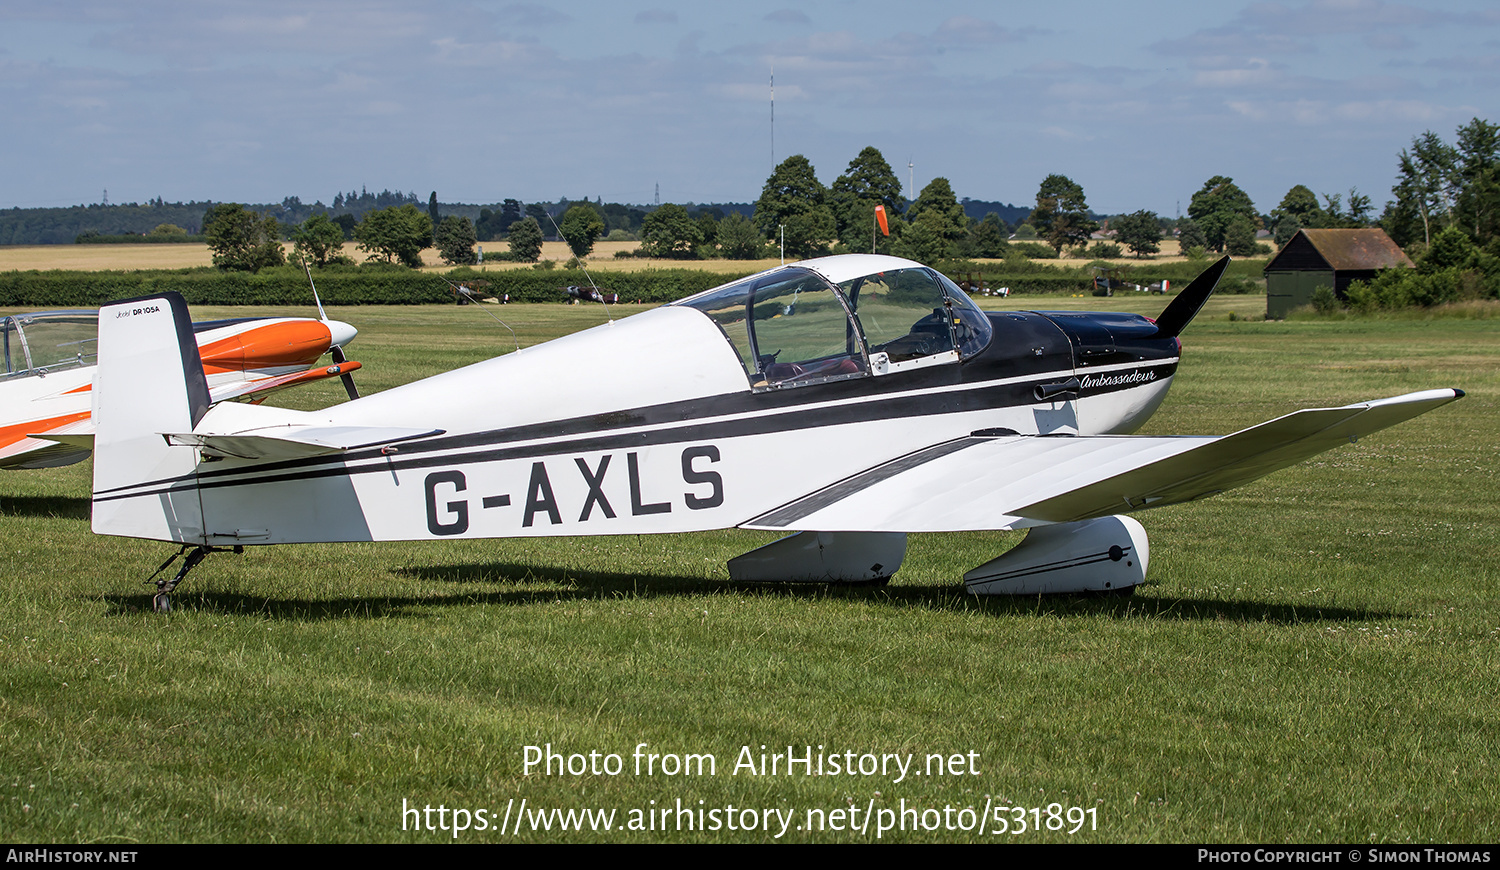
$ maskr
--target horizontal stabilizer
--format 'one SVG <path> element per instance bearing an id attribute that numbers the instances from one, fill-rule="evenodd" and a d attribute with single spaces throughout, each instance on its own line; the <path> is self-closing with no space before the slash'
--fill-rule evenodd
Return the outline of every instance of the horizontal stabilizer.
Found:
<path id="1" fill-rule="evenodd" d="M 335 454 L 365 448 L 390 445 L 423 437 L 443 434 L 445 430 L 385 427 L 317 426 L 279 426 L 226 434 L 166 434 L 167 442 L 172 445 L 200 447 L 205 455 L 255 460 L 286 460 Z"/>
<path id="2" fill-rule="evenodd" d="M 777 530 L 925 532 L 1022 528 L 1048 523 L 1071 522 L 1195 500 L 1237 487 L 1342 444 L 1416 416 L 1463 396 L 1462 390 L 1429 391 L 1335 408 L 1299 411 L 1224 437 L 1054 436 L 972 436 L 932 447 L 868 470 L 746 522 L 742 527 Z"/>
<path id="3" fill-rule="evenodd" d="M 27 437 L 88 450 L 93 449 L 95 428 L 92 418 L 86 416 L 82 419 L 69 422 L 41 432 L 27 433 Z"/>

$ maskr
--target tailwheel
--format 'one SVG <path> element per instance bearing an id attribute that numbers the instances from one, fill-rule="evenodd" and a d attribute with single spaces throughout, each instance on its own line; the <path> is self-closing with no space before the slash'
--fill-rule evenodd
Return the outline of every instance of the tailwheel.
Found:
<path id="1" fill-rule="evenodd" d="M 152 612 L 167 614 L 171 610 L 169 595 L 194 567 L 203 561 L 210 552 L 225 552 L 226 549 L 204 545 L 191 546 L 184 544 L 179 551 L 163 563 L 145 582 L 150 583 L 154 582 L 158 590 L 152 597 Z M 155 579 L 158 575 L 185 553 L 188 553 L 176 575 L 169 579 Z M 236 553 L 243 553 L 243 546 L 236 545 L 231 550 Z"/>

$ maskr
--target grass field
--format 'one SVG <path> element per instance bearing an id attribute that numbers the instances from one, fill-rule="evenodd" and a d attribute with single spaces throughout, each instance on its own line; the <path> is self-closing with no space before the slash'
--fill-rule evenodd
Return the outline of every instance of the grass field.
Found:
<path id="1" fill-rule="evenodd" d="M 793 814 L 782 841 L 874 842 L 881 820 L 906 819 L 885 841 L 1493 842 L 1500 833 L 1500 599 L 1500 445 L 1500 327 L 1494 320 L 1436 319 L 1240 322 L 1227 314 L 1263 311 L 1264 297 L 1216 298 L 1186 334 L 1183 369 L 1148 434 L 1222 434 L 1290 411 L 1443 386 L 1464 387 L 1467 399 L 1226 495 L 1137 515 L 1152 535 L 1149 585 L 1130 599 L 974 600 L 956 579 L 1017 540 L 1014 534 L 914 536 L 904 569 L 885 589 L 768 589 L 730 585 L 723 562 L 772 536 L 731 531 L 679 536 L 289 547 L 210 557 L 175 595 L 172 615 L 148 614 L 146 577 L 172 551 L 167 545 L 94 537 L 87 531 L 89 466 L 0 474 L 0 840 L 55 843 L 449 841 L 402 808 L 464 809 L 472 826 L 458 841 L 771 841 L 777 829 L 664 832 L 649 810 L 722 810 L 772 809 Z M 476 309 L 340 308 L 362 333 L 352 349 L 368 392 L 508 350 L 511 336 Z M 774 751 L 961 757 L 938 776 L 768 774 L 734 769 L 744 746 L 757 760 Z M 497 309 L 527 345 L 601 321 L 601 307 L 535 305 Z M 581 833 L 514 827 L 526 811 L 613 809 L 615 831 Z M 619 774 L 524 771 L 525 747 L 549 745 L 556 753 L 621 757 Z M 636 775 L 633 751 L 714 755 L 715 773 Z M 1046 300 L 1048 306 L 1159 311 L 1160 296 Z M 1016 806 L 1043 831 L 994 836 L 999 805 Z M 282 396 L 295 407 L 316 407 L 342 398 L 337 383 Z M 244 313 L 244 309 L 196 310 L 197 317 Z"/>

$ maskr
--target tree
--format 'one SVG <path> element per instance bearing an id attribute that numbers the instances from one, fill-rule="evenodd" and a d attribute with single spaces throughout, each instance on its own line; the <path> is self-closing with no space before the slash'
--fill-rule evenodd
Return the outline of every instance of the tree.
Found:
<path id="1" fill-rule="evenodd" d="M 1040 237 L 1053 246 L 1059 254 L 1064 247 L 1084 245 L 1098 226 L 1090 219 L 1083 188 L 1065 176 L 1054 174 L 1048 176 L 1040 185 L 1036 200 L 1036 205 L 1029 219 Z"/>
<path id="2" fill-rule="evenodd" d="M 1180 221 L 1178 238 L 1180 251 L 1185 257 L 1191 248 L 1196 248 L 1208 249 L 1208 239 L 1199 225 L 1191 219 Z"/>
<path id="3" fill-rule="evenodd" d="M 325 214 L 319 213 L 312 216 L 293 229 L 291 236 L 294 243 L 294 253 L 299 259 L 321 268 L 342 257 L 342 247 L 345 240 L 343 229 Z"/>
<path id="4" fill-rule="evenodd" d="M 1359 193 L 1355 187 L 1351 187 L 1349 191 L 1349 202 L 1347 211 L 1345 215 L 1347 223 L 1351 224 L 1353 228 L 1360 228 L 1368 226 L 1373 209 L 1370 197 Z"/>
<path id="5" fill-rule="evenodd" d="M 1240 257 L 1250 256 L 1255 253 L 1256 241 L 1256 227 L 1244 214 L 1237 214 L 1231 220 L 1225 231 L 1224 249 L 1229 255 Z"/>
<path id="6" fill-rule="evenodd" d="M 1284 216 L 1275 222 L 1274 241 L 1278 248 L 1284 247 L 1303 227 L 1296 216 L 1288 214 Z"/>
<path id="7" fill-rule="evenodd" d="M 1438 223 L 1437 229 L 1445 227 L 1451 219 L 1457 184 L 1456 165 L 1458 161 L 1458 152 L 1430 130 L 1414 139 L 1410 150 L 1403 150 L 1398 157 L 1398 181 L 1393 190 L 1398 199 L 1398 208 L 1420 217 L 1424 245 L 1430 245 L 1434 231 L 1434 223 Z"/>
<path id="8" fill-rule="evenodd" d="M 535 262 L 539 260 L 542 249 L 543 236 L 539 225 L 534 217 L 529 216 L 510 225 L 507 239 L 511 255 L 514 260 L 522 262 Z"/>
<path id="9" fill-rule="evenodd" d="M 477 236 L 475 227 L 468 218 L 450 214 L 440 222 L 435 233 L 436 245 L 443 260 L 453 265 L 474 265 L 477 261 L 477 254 L 474 248 L 477 242 Z"/>
<path id="10" fill-rule="evenodd" d="M 1192 198 L 1188 211 L 1190 217 L 1200 228 L 1207 242 L 1206 249 L 1223 252 L 1227 228 L 1236 215 L 1242 215 L 1249 220 L 1253 230 L 1260 223 L 1251 198 L 1234 184 L 1232 178 L 1214 175 Z"/>
<path id="11" fill-rule="evenodd" d="M 501 226 L 508 227 L 523 218 L 522 205 L 518 200 L 508 198 L 503 201 L 500 216 Z"/>
<path id="12" fill-rule="evenodd" d="M 560 234 L 569 247 L 575 257 L 582 258 L 591 253 L 597 239 L 603 234 L 605 227 L 604 221 L 592 205 L 585 203 L 568 207 L 559 228 Z"/>
<path id="13" fill-rule="evenodd" d="M 478 219 L 474 222 L 474 226 L 477 240 L 490 241 L 501 237 L 509 223 L 503 223 L 501 214 L 488 208 L 481 208 Z"/>
<path id="14" fill-rule="evenodd" d="M 1141 210 L 1115 219 L 1113 224 L 1116 231 L 1116 240 L 1127 247 L 1138 257 L 1157 253 L 1160 249 L 1161 230 L 1158 215 L 1148 210 Z"/>
<path id="15" fill-rule="evenodd" d="M 875 226 L 874 212 L 877 205 L 884 205 L 889 222 L 899 220 L 903 202 L 901 183 L 879 150 L 871 146 L 862 150 L 830 187 L 829 202 L 835 217 L 837 236 L 842 243 L 853 250 L 864 251 L 866 241 L 870 239 Z M 875 239 L 877 252 L 884 247 L 886 237 L 877 233 Z"/>
<path id="16" fill-rule="evenodd" d="M 442 218 L 439 211 L 436 192 L 432 191 L 429 198 L 427 212 L 434 233 L 433 240 L 435 241 L 436 237 L 435 235 L 436 229 L 440 224 Z"/>
<path id="17" fill-rule="evenodd" d="M 1470 123 L 1457 130 L 1458 173 L 1461 189 L 1457 197 L 1455 211 L 1457 219 L 1476 242 L 1483 244 L 1500 234 L 1500 126 L 1475 118 Z"/>
<path id="18" fill-rule="evenodd" d="M 433 239 L 433 229 L 430 218 L 413 204 L 409 203 L 369 212 L 356 228 L 355 235 L 361 249 L 369 252 L 371 260 L 382 257 L 388 262 L 398 261 L 411 268 L 419 268 L 423 265 L 420 253 Z"/>
<path id="19" fill-rule="evenodd" d="M 533 219 L 545 236 L 552 227 L 553 223 L 546 209 L 541 205 L 537 203 L 533 203 L 525 206 L 525 216 Z"/>
<path id="20" fill-rule="evenodd" d="M 1292 187 L 1283 198 L 1279 205 L 1271 211 L 1270 216 L 1273 222 L 1275 237 L 1278 246 L 1284 245 L 1295 233 L 1297 229 L 1323 227 L 1326 223 L 1326 216 L 1319 204 L 1317 196 L 1307 187 L 1299 184 Z"/>
<path id="21" fill-rule="evenodd" d="M 931 215 L 927 222 L 928 231 L 937 233 L 945 242 L 945 258 L 954 256 L 957 252 L 957 244 L 966 237 L 968 218 L 953 192 L 950 182 L 946 178 L 938 177 L 928 183 L 907 210 L 905 217 L 907 223 L 913 227 L 926 216 Z M 915 251 L 916 247 L 929 246 L 924 242 L 918 246 L 907 245 L 909 251 Z M 922 258 L 913 258 L 926 261 Z"/>
<path id="22" fill-rule="evenodd" d="M 826 253 L 830 241 L 836 237 L 836 223 L 827 199 L 827 191 L 816 178 L 814 168 L 805 156 L 794 155 L 781 163 L 767 180 L 755 209 L 753 221 L 764 237 L 776 243 L 783 239 L 787 256 L 799 259 Z"/>
<path id="23" fill-rule="evenodd" d="M 997 259 L 1005 257 L 1009 247 L 1006 229 L 996 213 L 990 211 L 983 220 L 971 225 L 964 241 L 961 246 L 961 253 L 968 257 Z"/>
<path id="24" fill-rule="evenodd" d="M 646 216 L 641 233 L 642 249 L 650 256 L 666 258 L 692 258 L 696 253 L 696 246 L 702 242 L 702 231 L 696 222 L 691 219 L 685 208 L 677 204 L 667 203 L 656 209 Z"/>
<path id="25" fill-rule="evenodd" d="M 213 206 L 205 217 L 203 236 L 213 253 L 213 264 L 223 269 L 255 272 L 264 267 L 284 264 L 285 256 L 280 241 L 280 227 L 273 217 L 256 215 L 237 203 L 226 203 Z"/>
<path id="26" fill-rule="evenodd" d="M 721 209 L 716 208 L 712 211 L 721 213 L 717 216 L 706 211 L 700 211 L 695 221 L 701 236 L 703 244 L 714 245 L 717 240 L 719 220 L 723 217 Z"/>
<path id="27" fill-rule="evenodd" d="M 946 236 L 950 226 L 937 210 L 929 210 L 918 215 L 915 220 L 910 222 L 902 236 L 898 249 L 901 254 L 919 262 L 930 263 L 953 258 L 957 252 L 956 244 Z"/>
<path id="28" fill-rule="evenodd" d="M 1348 194 L 1349 198 L 1347 212 L 1344 206 L 1344 198 L 1342 194 L 1334 193 L 1323 193 L 1325 204 L 1321 210 L 1321 221 L 1310 226 L 1328 228 L 1360 228 L 1368 225 L 1371 208 L 1370 198 L 1359 193 L 1357 188 L 1351 188 Z"/>
<path id="29" fill-rule="evenodd" d="M 1435 235 L 1430 245 L 1417 262 L 1417 271 L 1422 274 L 1432 274 L 1445 269 L 1465 269 L 1473 267 L 1480 252 L 1464 231 L 1456 226 L 1450 226 Z"/>
<path id="30" fill-rule="evenodd" d="M 749 260 L 760 259 L 766 243 L 751 221 L 741 213 L 735 212 L 725 217 L 719 224 L 718 241 L 721 255 L 726 259 L 739 260 Z"/>

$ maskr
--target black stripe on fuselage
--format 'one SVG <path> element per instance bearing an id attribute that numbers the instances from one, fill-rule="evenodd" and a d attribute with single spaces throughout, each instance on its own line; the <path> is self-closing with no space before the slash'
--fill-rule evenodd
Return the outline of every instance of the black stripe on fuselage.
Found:
<path id="1" fill-rule="evenodd" d="M 222 470 L 202 469 L 193 477 L 173 478 L 134 484 L 94 494 L 94 501 L 105 501 L 195 487 L 204 489 L 509 460 L 565 453 L 580 453 L 730 438 L 877 421 L 1035 405 L 1034 387 L 1065 372 L 1044 372 L 1006 383 L 1006 376 L 966 385 L 957 365 L 937 367 L 876 378 L 862 378 L 776 392 L 735 393 L 461 435 L 443 436 L 401 444 L 393 455 L 366 448 L 337 455 L 278 461 Z M 1156 380 L 1164 380 L 1176 371 L 1176 359 L 1140 363 L 1139 368 L 1157 371 Z M 1103 386 L 1084 393 L 1084 397 L 1127 389 L 1140 384 Z M 619 431 L 653 426 L 641 432 Z"/>
<path id="2" fill-rule="evenodd" d="M 786 526 L 802 519 L 849 496 L 869 488 L 896 475 L 974 445 L 992 439 L 981 437 L 966 437 L 930 446 L 854 475 L 805 497 L 751 519 L 744 525 L 755 526 Z"/>

